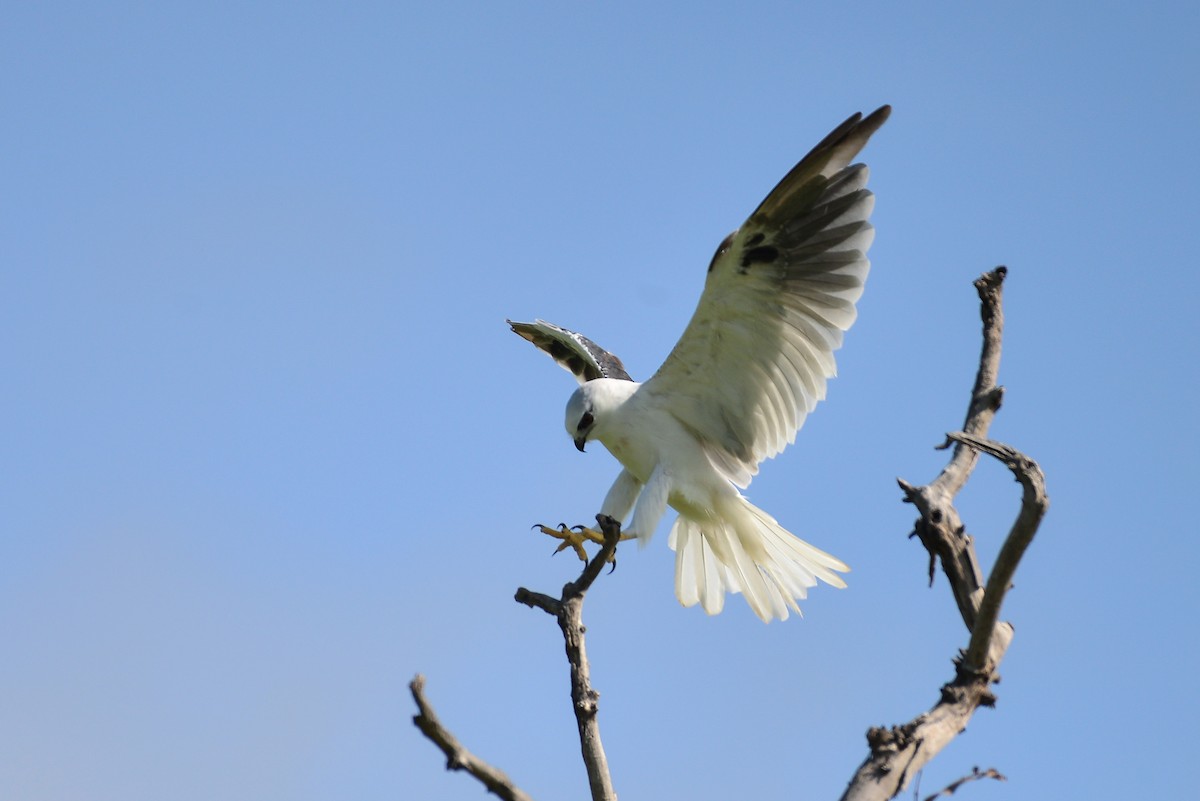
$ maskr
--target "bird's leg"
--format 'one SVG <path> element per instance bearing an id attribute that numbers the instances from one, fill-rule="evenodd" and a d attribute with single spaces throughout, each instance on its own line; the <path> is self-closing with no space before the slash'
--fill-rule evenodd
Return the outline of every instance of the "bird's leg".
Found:
<path id="1" fill-rule="evenodd" d="M 532 527 L 549 536 L 562 541 L 553 553 L 557 554 L 570 546 L 582 561 L 587 562 L 588 556 L 583 544 L 589 541 L 599 544 L 604 544 L 604 533 L 582 525 L 569 527 L 564 523 L 560 523 L 558 527 L 554 528 L 539 524 Z M 636 538 L 636 534 L 621 533 L 620 541 Z M 615 561 L 615 550 L 614 555 L 609 561 Z"/>

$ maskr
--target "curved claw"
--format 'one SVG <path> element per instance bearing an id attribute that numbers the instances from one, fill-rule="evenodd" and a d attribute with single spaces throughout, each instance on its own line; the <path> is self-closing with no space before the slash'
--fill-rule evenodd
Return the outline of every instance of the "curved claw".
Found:
<path id="1" fill-rule="evenodd" d="M 535 524 L 531 529 L 541 531 L 542 533 L 562 541 L 552 555 L 555 555 L 569 547 L 573 548 L 577 556 L 584 562 L 588 562 L 588 556 L 582 545 L 586 538 L 579 534 L 574 533 L 565 523 L 560 523 L 557 529 L 540 524 Z"/>
<path id="2" fill-rule="evenodd" d="M 556 529 L 542 524 L 535 524 L 530 528 L 562 541 L 554 551 L 554 555 L 568 548 L 572 548 L 581 561 L 586 563 L 589 559 L 583 544 L 590 541 L 600 544 L 604 543 L 604 534 L 586 525 L 578 525 L 569 527 L 564 523 L 560 523 Z M 615 570 L 616 563 L 615 554 L 608 560 L 613 564 L 609 571 Z M 622 534 L 620 540 L 636 538 L 633 534 Z"/>

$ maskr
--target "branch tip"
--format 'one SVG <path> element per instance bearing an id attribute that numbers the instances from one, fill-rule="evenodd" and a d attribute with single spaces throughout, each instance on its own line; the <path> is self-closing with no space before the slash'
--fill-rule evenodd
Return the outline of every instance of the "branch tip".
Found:
<path id="1" fill-rule="evenodd" d="M 442 725 L 424 694 L 425 680 L 423 675 L 417 674 L 409 685 L 419 713 L 412 720 L 419 730 L 442 751 L 446 758 L 447 770 L 464 770 L 480 782 L 490 792 L 507 801 L 531 801 L 530 797 L 522 791 L 501 771 L 475 756 L 468 750 Z"/>

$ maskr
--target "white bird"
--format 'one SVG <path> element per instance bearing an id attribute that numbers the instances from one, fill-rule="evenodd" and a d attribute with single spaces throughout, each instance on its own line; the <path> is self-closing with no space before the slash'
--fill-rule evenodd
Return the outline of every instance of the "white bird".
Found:
<path id="1" fill-rule="evenodd" d="M 840 589 L 846 564 L 789 533 L 772 516 L 752 505 L 742 494 L 763 462 L 792 443 L 807 414 L 826 396 L 826 380 L 836 374 L 834 354 L 852 323 L 870 266 L 866 254 L 875 233 L 868 220 L 873 206 L 866 165 L 850 163 L 891 113 L 885 105 L 865 118 L 857 113 L 829 134 L 783 178 L 743 225 L 722 241 L 709 265 L 705 288 L 689 325 L 663 365 L 644 383 L 633 382 L 618 359 L 585 337 L 543 321 L 509 325 L 573 373 L 581 383 L 566 405 L 566 428 L 581 452 L 588 441 L 599 440 L 623 466 L 599 511 L 623 523 L 623 535 L 648 542 L 669 505 L 678 512 L 668 543 L 676 551 L 675 590 L 684 607 L 700 603 L 709 615 L 721 612 L 726 592 L 741 593 L 761 620 L 784 619 L 819 579 Z"/>

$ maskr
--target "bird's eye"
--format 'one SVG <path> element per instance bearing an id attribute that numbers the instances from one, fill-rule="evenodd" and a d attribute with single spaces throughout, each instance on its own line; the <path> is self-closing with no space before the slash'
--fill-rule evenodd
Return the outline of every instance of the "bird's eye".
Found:
<path id="1" fill-rule="evenodd" d="M 594 422 L 594 418 L 592 412 L 585 412 L 582 416 L 578 424 L 577 429 L 578 432 L 583 432 L 590 428 Z"/>

